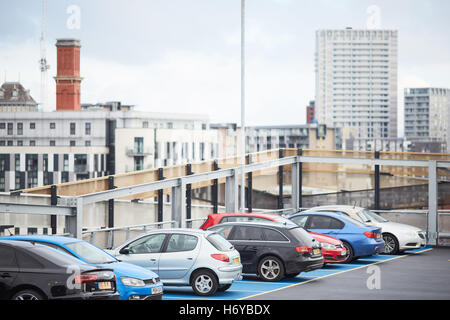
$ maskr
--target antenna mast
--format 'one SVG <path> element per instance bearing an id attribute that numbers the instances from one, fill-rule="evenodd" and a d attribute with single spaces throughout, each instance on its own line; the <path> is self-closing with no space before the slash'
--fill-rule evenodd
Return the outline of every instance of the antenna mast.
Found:
<path id="1" fill-rule="evenodd" d="M 45 110 L 47 103 L 47 71 L 51 67 L 47 64 L 46 53 L 46 42 L 45 44 L 46 37 L 45 33 L 46 29 L 46 12 L 47 4 L 46 0 L 42 0 L 42 26 L 40 42 L 40 58 L 39 62 L 41 74 L 41 93 L 40 91 L 41 99 L 41 108 Z"/>

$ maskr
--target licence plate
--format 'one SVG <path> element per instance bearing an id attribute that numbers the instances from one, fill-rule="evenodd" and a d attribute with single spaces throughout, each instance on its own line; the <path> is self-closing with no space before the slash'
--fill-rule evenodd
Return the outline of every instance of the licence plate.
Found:
<path id="1" fill-rule="evenodd" d="M 313 252 L 314 255 L 316 255 L 320 254 L 320 249 L 314 249 Z"/>
<path id="2" fill-rule="evenodd" d="M 160 286 L 152 288 L 152 294 L 158 294 L 162 292 L 162 286 Z"/>
<path id="3" fill-rule="evenodd" d="M 239 264 L 240 262 L 240 258 L 234 258 L 234 262 L 235 264 Z"/>
<path id="4" fill-rule="evenodd" d="M 112 288 L 112 286 L 110 282 L 99 282 L 98 286 L 99 288 L 99 290 L 111 290 Z"/>

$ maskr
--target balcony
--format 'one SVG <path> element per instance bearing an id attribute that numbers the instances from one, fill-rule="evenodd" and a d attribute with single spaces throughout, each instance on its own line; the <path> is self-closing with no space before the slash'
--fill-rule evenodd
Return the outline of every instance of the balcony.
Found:
<path id="1" fill-rule="evenodd" d="M 150 156 L 154 154 L 150 148 L 136 148 L 134 149 L 126 149 L 126 155 L 130 157 L 139 156 Z"/>

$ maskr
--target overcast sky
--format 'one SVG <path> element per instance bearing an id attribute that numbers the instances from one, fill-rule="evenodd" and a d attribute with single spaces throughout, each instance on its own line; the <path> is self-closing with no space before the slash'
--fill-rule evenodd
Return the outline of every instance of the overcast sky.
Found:
<path id="1" fill-rule="evenodd" d="M 135 105 L 137 110 L 160 112 L 187 112 L 208 114 L 212 122 L 240 122 L 240 0 L 48 0 L 47 37 L 47 57 L 51 68 L 48 73 L 49 93 L 49 110 L 55 110 L 56 38 L 72 37 L 81 40 L 82 103 L 92 103 L 116 100 Z M 399 30 L 399 116 L 403 122 L 403 88 L 413 86 L 450 87 L 450 18 L 450 0 L 397 0 L 393 1 L 359 0 L 247 0 L 246 11 L 246 120 L 248 125 L 289 124 L 305 124 L 305 107 L 315 96 L 314 75 L 315 30 L 329 28 L 366 28 L 371 15 L 366 9 L 376 4 L 380 11 L 380 28 Z M 38 61 L 40 57 L 41 0 L 0 0 L 0 80 L 15 81 L 20 80 L 36 100 L 40 102 L 40 76 Z M 75 12 L 70 10 L 74 4 L 80 10 L 79 21 Z M 403 134 L 402 121 L 399 126 Z"/>

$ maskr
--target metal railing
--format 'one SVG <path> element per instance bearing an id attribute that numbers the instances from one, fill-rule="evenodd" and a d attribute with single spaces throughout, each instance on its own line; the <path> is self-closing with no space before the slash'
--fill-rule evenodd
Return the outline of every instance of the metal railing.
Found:
<path id="1" fill-rule="evenodd" d="M 108 233 L 107 238 L 107 243 L 106 248 L 109 249 L 113 247 L 114 243 L 114 232 L 121 231 L 125 231 L 126 237 L 125 235 L 125 240 L 130 239 L 130 234 L 132 230 L 142 230 L 143 233 L 147 232 L 148 229 L 152 229 L 156 226 L 157 228 L 161 228 L 163 226 L 168 224 L 172 228 L 176 228 L 179 226 L 177 221 L 165 221 L 161 222 L 135 225 L 120 227 L 108 228 L 104 228 L 89 230 L 85 230 L 81 233 L 84 235 L 89 235 L 89 239 L 88 241 L 92 244 L 95 240 L 95 234 L 100 233 Z"/>

